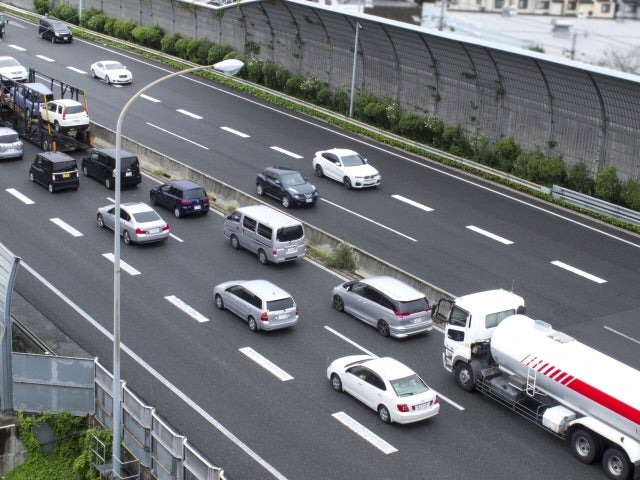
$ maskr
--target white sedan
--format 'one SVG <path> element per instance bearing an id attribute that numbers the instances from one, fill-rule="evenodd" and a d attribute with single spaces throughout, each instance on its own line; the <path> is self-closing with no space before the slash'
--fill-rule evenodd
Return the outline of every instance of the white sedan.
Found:
<path id="1" fill-rule="evenodd" d="M 378 412 L 379 418 L 385 423 L 410 423 L 427 419 L 438 414 L 440 406 L 438 396 L 413 370 L 396 360 L 389 357 L 379 358 L 368 355 L 353 355 L 336 359 L 329 366 L 327 370 L 327 376 L 333 388 L 338 392 L 345 391 L 369 407 Z"/>
<path id="2" fill-rule="evenodd" d="M 92 77 L 100 79 L 109 84 L 130 84 L 132 81 L 132 74 L 124 65 L 116 61 L 106 60 L 93 63 L 90 68 Z"/>
<path id="3" fill-rule="evenodd" d="M 326 176 L 341 183 L 348 189 L 357 188 L 374 187 L 379 185 L 381 181 L 381 176 L 377 170 L 368 163 L 366 159 L 353 150 L 335 148 L 328 150 L 320 151 L 316 152 L 313 161 L 313 167 L 318 177 Z"/>

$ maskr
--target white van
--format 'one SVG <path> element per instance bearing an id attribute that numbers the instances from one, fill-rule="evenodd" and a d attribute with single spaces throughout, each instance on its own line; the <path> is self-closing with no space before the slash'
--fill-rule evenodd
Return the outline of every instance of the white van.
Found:
<path id="1" fill-rule="evenodd" d="M 260 263 L 264 265 L 270 262 L 280 263 L 304 257 L 306 250 L 304 228 L 300 222 L 278 211 L 263 205 L 240 207 L 228 216 L 224 224 L 224 236 L 230 240 L 232 247 L 236 249 L 243 247 L 257 254 Z"/>

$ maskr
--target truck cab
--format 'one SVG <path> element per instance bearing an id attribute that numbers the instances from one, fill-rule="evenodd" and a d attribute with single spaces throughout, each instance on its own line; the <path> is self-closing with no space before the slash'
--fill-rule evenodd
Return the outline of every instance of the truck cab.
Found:
<path id="1" fill-rule="evenodd" d="M 433 310 L 432 317 L 437 321 L 443 322 L 445 326 L 443 361 L 444 368 L 448 371 L 455 374 L 456 382 L 463 390 L 470 391 L 474 389 L 475 383 L 474 369 L 481 367 L 479 358 L 488 353 L 489 343 L 494 329 L 504 319 L 517 313 L 525 313 L 524 298 L 506 290 L 497 289 L 462 296 L 453 300 L 444 298 L 439 301 Z"/>

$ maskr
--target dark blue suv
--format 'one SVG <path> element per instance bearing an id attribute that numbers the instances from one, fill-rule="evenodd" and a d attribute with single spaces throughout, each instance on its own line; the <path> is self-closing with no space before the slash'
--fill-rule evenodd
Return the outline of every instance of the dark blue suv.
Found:
<path id="1" fill-rule="evenodd" d="M 256 187 L 258 196 L 268 195 L 280 201 L 285 209 L 295 205 L 315 205 L 319 197 L 319 194 L 315 186 L 309 183 L 308 180 L 297 171 L 287 167 L 277 166 L 264 168 L 264 171 L 258 173 L 256 180 Z"/>
<path id="2" fill-rule="evenodd" d="M 153 205 L 159 205 L 173 210 L 174 214 L 178 218 L 188 214 L 206 214 L 209 210 L 209 198 L 203 187 L 191 180 L 174 180 L 150 189 L 150 200 Z"/>

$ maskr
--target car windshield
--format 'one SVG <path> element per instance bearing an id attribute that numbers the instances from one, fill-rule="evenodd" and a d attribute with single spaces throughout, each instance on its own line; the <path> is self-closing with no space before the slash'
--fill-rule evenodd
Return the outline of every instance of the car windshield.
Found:
<path id="1" fill-rule="evenodd" d="M 0 68 L 12 67 L 19 66 L 21 65 L 18 61 L 13 58 L 3 58 L 5 59 L 0 59 Z"/>
<path id="2" fill-rule="evenodd" d="M 117 70 L 124 69 L 124 67 L 122 64 L 118 63 L 106 63 L 105 65 L 105 69 L 108 70 Z"/>
<path id="3" fill-rule="evenodd" d="M 65 24 L 61 23 L 53 23 L 52 26 L 55 32 L 67 32 L 69 31 L 68 27 Z"/>
<path id="4" fill-rule="evenodd" d="M 405 314 L 409 314 L 428 310 L 429 305 L 427 299 L 424 297 L 418 299 L 404 302 L 400 301 L 398 303 L 399 313 Z"/>
<path id="5" fill-rule="evenodd" d="M 202 198 L 206 196 L 204 189 L 200 188 L 195 188 L 188 190 L 184 191 L 184 198 L 187 199 L 197 199 Z"/>
<path id="6" fill-rule="evenodd" d="M 285 174 L 281 176 L 281 181 L 283 186 L 295 186 L 305 184 L 306 182 L 303 176 L 298 172 L 294 172 L 289 174 Z"/>
<path id="7" fill-rule="evenodd" d="M 358 154 L 354 154 L 352 155 L 348 155 L 341 157 L 342 162 L 344 166 L 348 167 L 353 166 L 357 166 L 362 165 L 366 163 L 363 158 L 359 155 Z"/>
<path id="8" fill-rule="evenodd" d="M 14 143 L 19 141 L 19 138 L 17 133 L 12 133 L 8 134 L 0 135 L 0 144 Z"/>
<path id="9" fill-rule="evenodd" d="M 67 105 L 65 108 L 66 113 L 69 114 L 83 113 L 84 111 L 82 105 Z"/>
<path id="10" fill-rule="evenodd" d="M 277 241 L 282 242 L 286 242 L 296 240 L 302 238 L 304 233 L 302 226 L 298 225 L 294 226 L 280 228 L 277 232 Z"/>
<path id="11" fill-rule="evenodd" d="M 267 311 L 276 311 L 288 309 L 293 307 L 294 305 L 293 299 L 290 297 L 286 298 L 269 301 L 267 303 Z"/>
<path id="12" fill-rule="evenodd" d="M 162 220 L 160 216 L 154 211 L 146 211 L 142 212 L 139 212 L 132 215 L 136 222 L 141 223 L 154 222 L 152 221 Z"/>
<path id="13" fill-rule="evenodd" d="M 430 389 L 418 375 L 414 374 L 413 375 L 393 380 L 389 380 L 398 397 L 405 397 L 415 395 L 426 392 Z"/>
<path id="14" fill-rule="evenodd" d="M 69 161 L 57 162 L 53 164 L 52 170 L 55 172 L 63 172 L 73 170 L 75 170 L 77 167 L 75 160 L 71 161 Z"/>

